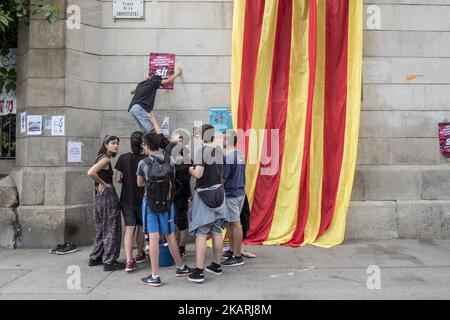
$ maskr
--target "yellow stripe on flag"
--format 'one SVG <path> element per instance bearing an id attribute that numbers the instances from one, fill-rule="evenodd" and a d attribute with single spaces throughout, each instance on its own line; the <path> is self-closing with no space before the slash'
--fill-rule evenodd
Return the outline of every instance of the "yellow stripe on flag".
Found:
<path id="1" fill-rule="evenodd" d="M 322 185 L 323 163 L 323 147 L 324 113 L 325 73 L 325 48 L 326 26 L 326 1 L 319 0 L 317 3 L 317 35 L 316 74 L 314 98 L 312 113 L 311 136 L 310 159 L 310 169 L 309 192 L 310 196 L 309 203 L 309 211 L 308 218 L 304 233 L 304 241 L 303 245 L 312 244 L 316 238 L 320 227 L 321 217 Z"/>
<path id="2" fill-rule="evenodd" d="M 232 46 L 231 86 L 231 102 L 232 124 L 234 129 L 237 129 L 238 108 L 240 91 L 241 81 L 242 60 L 243 50 L 243 41 L 244 33 L 246 0 L 234 0 L 233 23 Z"/>
<path id="3" fill-rule="evenodd" d="M 309 0 L 294 0 L 293 5 L 290 69 L 289 88 L 284 149 L 278 194 L 271 229 L 268 237 L 264 244 L 269 245 L 280 244 L 288 242 L 291 238 L 296 228 L 298 209 L 298 202 L 300 179 L 304 149 L 303 147 L 305 138 L 305 126 L 307 114 L 309 82 L 309 50 L 308 46 L 309 38 Z"/>
<path id="4" fill-rule="evenodd" d="M 350 1 L 349 14 L 348 75 L 346 119 L 344 150 L 342 165 L 333 219 L 329 227 L 321 237 L 314 242 L 314 245 L 326 248 L 342 243 L 344 239 L 345 231 L 346 218 L 351 196 L 357 156 L 358 138 L 360 118 L 361 96 L 362 66 L 362 38 L 363 22 L 363 1 Z"/>
<path id="5" fill-rule="evenodd" d="M 248 163 L 246 167 L 246 191 L 250 207 L 252 206 L 260 165 L 259 161 L 261 157 L 262 147 L 264 140 L 264 135 L 259 134 L 259 129 L 265 129 L 267 109 L 268 105 L 269 93 L 273 56 L 278 7 L 278 0 L 265 0 L 264 16 L 258 58 L 258 64 L 255 78 L 254 101 L 252 119 L 252 129 L 258 131 L 258 133 L 250 136 L 248 144 Z"/>

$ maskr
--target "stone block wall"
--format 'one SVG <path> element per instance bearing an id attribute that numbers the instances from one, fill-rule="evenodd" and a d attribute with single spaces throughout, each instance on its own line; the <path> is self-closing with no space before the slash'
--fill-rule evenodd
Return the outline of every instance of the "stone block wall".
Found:
<path id="1" fill-rule="evenodd" d="M 357 169 L 351 206 L 349 212 L 347 238 L 384 238 L 388 239 L 403 238 L 448 239 L 449 222 L 450 168 L 448 159 L 439 154 L 438 123 L 450 120 L 450 76 L 447 72 L 450 68 L 450 21 L 447 17 L 450 13 L 450 0 L 365 0 L 365 10 L 371 5 L 377 5 L 381 13 L 381 30 L 369 30 L 365 24 L 364 39 L 363 96 Z"/>
<path id="2" fill-rule="evenodd" d="M 117 20 L 112 19 L 112 0 L 51 0 L 64 8 L 77 4 L 81 9 L 81 29 L 67 30 L 64 10 L 58 23 L 50 26 L 37 20 L 20 29 L 18 109 L 33 114 L 66 116 L 66 137 L 52 137 L 46 132 L 41 137 L 28 137 L 18 134 L 18 149 L 16 167 L 12 173 L 20 192 L 22 205 L 18 212 L 24 227 L 20 245 L 41 247 L 72 238 L 83 244 L 90 244 L 91 224 L 92 186 L 86 175 L 87 168 L 93 163 L 102 137 L 108 133 L 121 137 L 121 153 L 129 151 L 128 137 L 137 127 L 127 113 L 131 89 L 147 75 L 149 52 L 169 52 L 177 55 L 177 65 L 183 67 L 184 73 L 176 82 L 174 91 L 160 91 L 157 96 L 155 114 L 160 121 L 167 115 L 171 120 L 171 129 L 192 127 L 194 120 L 207 121 L 209 107 L 230 105 L 231 36 L 233 0 L 171 0 L 145 1 L 145 21 Z M 450 118 L 450 0 L 365 0 L 365 13 L 369 5 L 377 5 L 381 13 L 381 30 L 369 30 L 365 25 L 364 44 L 363 96 L 357 170 L 348 218 L 347 239 L 390 239 L 405 238 L 448 239 L 450 235 L 450 169 L 447 159 L 440 155 L 437 134 L 437 123 Z M 78 166 L 65 162 L 67 141 L 77 139 L 83 142 L 83 163 Z"/>

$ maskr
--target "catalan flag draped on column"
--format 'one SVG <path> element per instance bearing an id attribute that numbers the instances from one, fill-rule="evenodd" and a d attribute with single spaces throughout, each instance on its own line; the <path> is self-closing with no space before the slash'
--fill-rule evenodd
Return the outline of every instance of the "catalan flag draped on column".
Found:
<path id="1" fill-rule="evenodd" d="M 234 0 L 232 63 L 232 112 L 234 128 L 246 131 L 245 151 L 247 158 L 246 176 L 247 182 L 246 190 L 251 209 L 251 225 L 245 242 L 249 244 L 286 245 L 295 247 L 309 244 L 327 248 L 343 243 L 347 212 L 350 201 L 356 163 L 361 97 L 363 0 Z M 271 161 L 262 161 L 264 155 L 268 155 Z M 272 129 L 277 129 L 277 135 L 271 135 Z"/>

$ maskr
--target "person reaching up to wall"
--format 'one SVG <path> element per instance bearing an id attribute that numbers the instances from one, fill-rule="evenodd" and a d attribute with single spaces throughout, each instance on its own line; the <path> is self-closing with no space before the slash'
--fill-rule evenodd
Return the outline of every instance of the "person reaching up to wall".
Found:
<path id="1" fill-rule="evenodd" d="M 163 80 L 160 75 L 152 75 L 145 80 L 139 83 L 136 88 L 131 91 L 133 97 L 129 106 L 128 110 L 138 125 L 141 131 L 144 132 L 151 131 L 154 127 L 148 117 L 154 108 L 154 104 L 157 91 L 162 85 L 173 82 L 177 77 L 181 75 L 182 71 L 179 67 L 173 75 L 167 79 Z"/>

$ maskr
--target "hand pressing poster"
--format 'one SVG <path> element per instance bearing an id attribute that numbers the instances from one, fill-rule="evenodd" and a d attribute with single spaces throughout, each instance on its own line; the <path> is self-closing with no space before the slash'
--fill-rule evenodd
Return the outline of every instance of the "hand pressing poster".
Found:
<path id="1" fill-rule="evenodd" d="M 27 118 L 27 134 L 30 135 L 42 135 L 42 115 L 28 115 Z"/>
<path id="2" fill-rule="evenodd" d="M 65 116 L 52 116 L 51 123 L 52 136 L 64 136 L 65 134 Z"/>
<path id="3" fill-rule="evenodd" d="M 175 54 L 155 53 L 150 53 L 150 56 L 149 76 L 156 75 L 161 76 L 163 80 L 168 78 L 174 74 L 175 70 Z M 174 83 L 169 83 L 162 86 L 161 89 L 174 90 Z"/>

